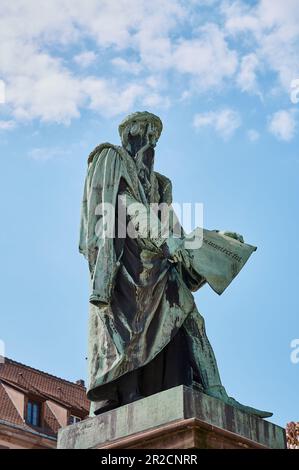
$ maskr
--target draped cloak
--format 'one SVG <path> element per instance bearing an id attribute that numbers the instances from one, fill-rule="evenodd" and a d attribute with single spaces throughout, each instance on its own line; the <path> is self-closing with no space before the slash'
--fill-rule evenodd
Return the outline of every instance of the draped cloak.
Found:
<path id="1" fill-rule="evenodd" d="M 79 249 L 88 261 L 90 273 L 90 304 L 88 357 L 89 371 L 88 398 L 95 402 L 109 398 L 111 388 L 121 376 L 150 362 L 171 340 L 180 328 L 184 328 L 186 334 L 190 358 L 193 370 L 202 383 L 203 388 L 220 383 L 216 361 L 206 336 L 204 321 L 197 309 L 191 291 L 195 291 L 205 283 L 205 279 L 189 263 L 179 262 L 173 263 L 166 257 L 161 248 L 148 239 L 126 237 L 121 241 L 116 238 L 103 236 L 98 227 L 102 216 L 97 214 L 98 204 L 109 203 L 116 209 L 118 196 L 122 190 L 136 201 L 140 202 L 146 206 L 153 202 L 171 205 L 172 197 L 171 180 L 153 170 L 151 176 L 150 195 L 146 197 L 143 186 L 139 178 L 135 161 L 123 148 L 108 144 L 101 144 L 90 155 L 82 206 L 80 244 Z"/>

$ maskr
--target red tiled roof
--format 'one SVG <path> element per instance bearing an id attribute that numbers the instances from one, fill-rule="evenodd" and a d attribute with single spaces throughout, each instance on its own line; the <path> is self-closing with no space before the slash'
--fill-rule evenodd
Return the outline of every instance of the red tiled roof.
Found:
<path id="1" fill-rule="evenodd" d="M 14 405 L 6 391 L 2 383 L 0 381 L 0 419 L 8 424 L 16 425 L 20 428 L 22 428 L 26 431 L 32 431 L 33 428 L 27 424 L 22 418 L 17 410 Z M 44 425 L 43 429 L 38 428 L 38 430 L 54 437 L 57 433 L 60 426 L 57 420 L 50 409 L 45 402 L 44 413 Z"/>
<path id="2" fill-rule="evenodd" d="M 45 403 L 44 410 L 44 426 L 46 429 L 47 430 L 54 434 L 57 434 L 58 431 L 61 426 L 60 425 L 57 420 L 55 416 L 47 404 L 48 403 Z"/>
<path id="3" fill-rule="evenodd" d="M 17 362 L 7 358 L 5 358 L 5 362 L 0 365 L 0 380 L 6 381 L 13 385 L 33 394 L 40 395 L 45 398 L 55 400 L 69 408 L 76 414 L 81 417 L 87 416 L 89 411 L 89 402 L 86 397 L 86 389 L 82 386 L 57 377 Z"/>
<path id="4" fill-rule="evenodd" d="M 20 415 L 11 400 L 2 384 L 0 382 L 0 419 L 1 419 L 10 423 L 18 425 L 23 425 L 24 423 Z"/>
<path id="5" fill-rule="evenodd" d="M 61 426 L 53 412 L 48 405 L 47 400 L 56 402 L 76 416 L 82 419 L 88 416 L 89 410 L 89 402 L 86 397 L 86 391 L 85 387 L 54 376 L 17 362 L 5 357 L 5 362 L 0 364 L 0 420 L 8 424 L 17 426 L 28 431 L 36 431 L 54 437 Z M 33 427 L 26 423 L 18 411 L 13 401 L 7 392 L 7 386 L 15 389 L 26 395 L 33 395 L 43 401 L 43 428 Z"/>

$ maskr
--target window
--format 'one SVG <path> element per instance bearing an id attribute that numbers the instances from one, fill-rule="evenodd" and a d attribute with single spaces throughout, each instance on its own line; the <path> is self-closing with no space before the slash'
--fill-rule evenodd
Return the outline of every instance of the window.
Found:
<path id="1" fill-rule="evenodd" d="M 78 417 L 73 415 L 70 415 L 69 418 L 68 423 L 69 425 L 74 424 L 75 424 L 81 421 L 81 418 Z"/>
<path id="2" fill-rule="evenodd" d="M 39 403 L 28 400 L 27 407 L 27 409 L 26 422 L 34 426 L 40 426 L 41 404 Z"/>

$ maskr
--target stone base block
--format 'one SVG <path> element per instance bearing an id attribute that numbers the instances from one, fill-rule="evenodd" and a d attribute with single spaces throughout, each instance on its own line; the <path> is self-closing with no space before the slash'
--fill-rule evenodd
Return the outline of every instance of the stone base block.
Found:
<path id="1" fill-rule="evenodd" d="M 61 429 L 58 436 L 58 448 L 77 449 L 97 448 L 108 449 L 225 449 L 286 448 L 285 430 L 267 421 L 243 412 L 216 399 L 208 396 L 196 390 L 183 386 L 178 386 L 100 415 Z"/>

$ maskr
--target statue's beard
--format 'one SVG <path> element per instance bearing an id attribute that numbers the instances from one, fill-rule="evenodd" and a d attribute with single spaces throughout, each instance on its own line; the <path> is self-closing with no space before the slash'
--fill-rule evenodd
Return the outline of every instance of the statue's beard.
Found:
<path id="1" fill-rule="evenodd" d="M 143 186 L 147 198 L 149 198 L 151 190 L 151 175 L 153 170 L 154 156 L 154 151 L 153 147 L 149 147 L 145 149 L 141 148 L 136 155 L 136 164 L 139 178 Z"/>
<path id="2" fill-rule="evenodd" d="M 151 174 L 153 170 L 154 160 L 154 153 L 155 155 L 154 147 L 149 140 L 146 134 L 144 135 L 139 135 L 133 136 L 129 135 L 130 152 L 129 152 L 134 159 L 136 163 L 139 178 L 144 188 L 146 194 L 148 197 L 150 192 L 151 186 Z"/>
<path id="3" fill-rule="evenodd" d="M 139 151 L 140 150 L 147 144 L 147 140 L 145 135 L 140 135 L 140 134 L 132 136 L 130 133 L 128 137 L 129 148 L 129 152 L 134 159 L 135 157 Z"/>
<path id="4" fill-rule="evenodd" d="M 151 172 L 153 168 L 154 158 L 154 144 L 152 144 L 149 138 L 146 134 L 142 135 L 131 136 L 130 133 L 128 137 L 129 147 L 129 152 L 136 162 L 137 166 L 143 167 L 147 168 L 148 172 Z"/>
<path id="5" fill-rule="evenodd" d="M 137 153 L 136 157 L 136 161 L 137 165 L 146 169 L 150 174 L 153 168 L 154 158 L 155 151 L 154 153 L 154 149 L 151 145 L 149 147 L 143 150 L 142 149 Z"/>

